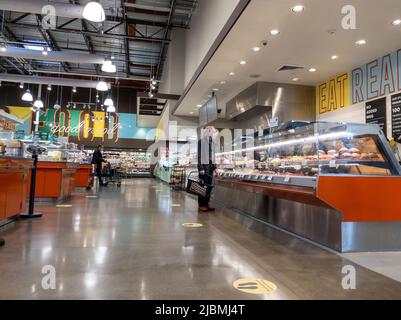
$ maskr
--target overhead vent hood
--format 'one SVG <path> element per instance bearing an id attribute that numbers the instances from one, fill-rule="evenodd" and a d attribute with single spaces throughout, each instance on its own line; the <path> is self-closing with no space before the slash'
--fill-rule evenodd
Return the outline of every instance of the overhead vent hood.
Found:
<path id="1" fill-rule="evenodd" d="M 295 119 L 299 120 L 314 121 L 316 116 L 315 97 L 315 87 L 311 86 L 265 82 L 257 82 L 252 85 L 240 93 L 226 104 L 226 119 L 234 121 L 243 121 L 251 123 L 253 122 L 262 124 L 260 119 L 265 119 L 273 117 L 279 117 L 279 123 L 287 122 Z"/>

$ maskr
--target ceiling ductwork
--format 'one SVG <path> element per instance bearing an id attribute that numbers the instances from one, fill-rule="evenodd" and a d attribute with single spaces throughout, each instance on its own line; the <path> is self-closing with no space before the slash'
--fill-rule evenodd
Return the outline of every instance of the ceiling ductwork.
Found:
<path id="1" fill-rule="evenodd" d="M 28 12 L 32 14 L 42 14 L 42 8 L 50 5 L 54 7 L 56 16 L 74 19 L 74 18 L 81 19 L 83 18 L 83 12 L 85 7 L 81 5 L 76 5 L 64 3 L 51 2 L 40 0 L 28 0 L 30 1 L 22 0 L 0 0 L 0 9 L 2 10 L 18 12 L 24 13 Z"/>
<path id="2" fill-rule="evenodd" d="M 48 77 L 38 77 L 19 75 L 10 74 L 4 73 L 0 73 L 0 81 L 3 82 L 21 83 L 30 84 L 35 84 L 50 85 L 70 87 L 91 88 L 96 89 L 98 82 L 96 81 L 92 81 L 72 79 L 68 79 Z M 110 88 L 110 84 L 108 84 L 109 90 Z"/>
<path id="3" fill-rule="evenodd" d="M 0 56 L 4 57 L 8 57 L 28 59 L 49 61 L 58 62 L 68 62 L 81 64 L 102 64 L 105 62 L 105 58 L 101 55 L 83 53 L 78 51 L 53 51 L 48 53 L 45 57 L 41 51 L 27 49 L 23 48 L 11 47 L 7 47 L 6 52 L 0 51 Z"/>

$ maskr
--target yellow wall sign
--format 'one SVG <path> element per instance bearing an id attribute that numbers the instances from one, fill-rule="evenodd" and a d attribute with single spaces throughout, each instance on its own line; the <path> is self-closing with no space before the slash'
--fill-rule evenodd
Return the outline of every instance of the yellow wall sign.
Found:
<path id="1" fill-rule="evenodd" d="M 245 279 L 240 279 L 235 281 L 233 284 L 234 288 L 238 290 L 246 293 L 255 294 L 270 294 L 277 290 L 277 286 L 273 283 L 269 281 L 263 279 L 243 278 Z"/>
<path id="2" fill-rule="evenodd" d="M 317 113 L 318 115 L 346 107 L 350 105 L 350 74 L 346 73 L 328 81 L 318 86 L 316 91 L 317 105 Z"/>

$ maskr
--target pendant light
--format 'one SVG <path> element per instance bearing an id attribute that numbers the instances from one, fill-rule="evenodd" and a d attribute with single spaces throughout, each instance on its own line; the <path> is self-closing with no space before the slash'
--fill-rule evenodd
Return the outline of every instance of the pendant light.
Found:
<path id="1" fill-rule="evenodd" d="M 43 101 L 39 98 L 34 102 L 33 106 L 38 109 L 43 109 L 44 107 Z"/>
<path id="2" fill-rule="evenodd" d="M 83 18 L 92 22 L 100 23 L 101 22 L 105 21 L 105 14 L 104 10 L 102 6 L 99 2 L 95 1 L 90 1 L 85 7 L 83 11 Z"/>
<path id="3" fill-rule="evenodd" d="M 107 107 L 107 112 L 110 113 L 114 113 L 116 110 L 115 106 L 113 105 Z"/>
<path id="4" fill-rule="evenodd" d="M 107 59 L 103 64 L 101 69 L 103 72 L 110 73 L 116 73 L 117 70 L 116 67 L 111 60 L 112 59 Z"/>
<path id="5" fill-rule="evenodd" d="M 114 103 L 111 97 L 109 95 L 104 102 L 104 105 L 108 107 L 110 106 L 114 106 Z"/>
<path id="6" fill-rule="evenodd" d="M 108 91 L 109 87 L 108 89 L 108 84 L 105 82 L 101 80 L 101 81 L 98 82 L 96 89 L 99 91 Z"/>
<path id="7" fill-rule="evenodd" d="M 31 102 L 33 101 L 33 97 L 29 89 L 27 89 L 23 95 L 22 97 L 22 101 Z"/>

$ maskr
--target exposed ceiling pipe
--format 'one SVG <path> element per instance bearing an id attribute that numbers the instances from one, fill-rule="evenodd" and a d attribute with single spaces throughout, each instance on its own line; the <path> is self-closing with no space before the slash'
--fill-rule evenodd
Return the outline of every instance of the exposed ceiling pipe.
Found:
<path id="1" fill-rule="evenodd" d="M 134 3 L 125 2 L 125 7 L 130 8 L 142 10 L 157 12 L 161 12 L 168 13 L 171 11 L 171 8 L 167 7 L 154 6 L 150 5 L 146 5 Z M 188 10 L 176 9 L 175 12 L 181 14 L 189 14 L 191 10 Z"/>
<path id="2" fill-rule="evenodd" d="M 77 51 L 55 51 L 47 52 L 46 56 L 42 54 L 42 51 L 28 49 L 15 47 L 7 47 L 6 52 L 0 51 L 0 56 L 4 57 L 8 57 L 30 59 L 47 61 L 62 62 L 66 62 L 88 64 L 104 64 L 105 60 L 104 56 L 100 55 L 93 54 L 89 54 Z"/>
<path id="3" fill-rule="evenodd" d="M 0 9 L 2 10 L 18 12 L 25 13 L 38 14 L 42 14 L 42 8 L 49 5 L 53 6 L 55 9 L 56 16 L 68 18 L 74 18 L 83 19 L 83 14 L 84 6 L 80 5 L 76 5 L 64 3 L 51 2 L 40 0 L 28 0 L 30 1 L 22 0 L 0 0 Z"/>
<path id="4" fill-rule="evenodd" d="M 0 82 L 10 82 L 17 83 L 34 84 L 51 85 L 71 87 L 90 88 L 96 88 L 98 83 L 97 81 L 92 81 L 72 79 L 68 79 L 49 77 L 35 77 L 31 76 L 17 75 L 5 73 L 0 73 Z M 108 82 L 108 84 L 109 90 L 111 86 Z"/>
<path id="5" fill-rule="evenodd" d="M 40 70 L 36 69 L 34 70 L 29 70 L 33 73 L 58 74 L 57 75 L 73 76 L 88 77 L 94 78 L 92 77 L 98 77 L 98 75 L 88 74 L 89 73 L 69 72 L 63 72 L 47 70 Z M 132 77 L 126 77 L 122 74 L 117 73 L 111 76 L 103 74 L 99 77 L 106 79 L 111 79 L 115 80 L 116 79 L 120 80 L 137 81 L 149 82 L 149 77 L 136 77 L 130 76 Z"/>

